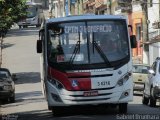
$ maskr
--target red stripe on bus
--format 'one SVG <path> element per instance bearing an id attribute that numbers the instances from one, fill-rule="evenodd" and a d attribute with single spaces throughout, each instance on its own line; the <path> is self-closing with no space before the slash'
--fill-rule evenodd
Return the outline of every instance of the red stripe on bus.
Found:
<path id="1" fill-rule="evenodd" d="M 68 78 L 69 77 L 73 77 L 71 78 L 76 77 L 74 78 L 79 77 L 91 76 L 91 73 L 89 72 L 71 72 L 67 73 Z"/>
<path id="2" fill-rule="evenodd" d="M 49 67 L 48 69 L 48 73 L 49 77 L 52 77 L 50 78 L 55 79 L 59 81 L 64 85 L 65 89 L 69 90 L 73 90 L 72 89 L 69 79 L 68 81 L 68 75 L 67 77 L 66 73 L 61 72 L 55 69 Z"/>
<path id="3" fill-rule="evenodd" d="M 71 78 L 69 79 L 71 83 L 72 84 L 72 83 L 75 79 L 78 83 L 78 85 L 79 86 L 75 87 L 72 85 L 72 89 L 77 90 L 77 89 L 80 90 L 91 90 L 91 79 L 89 78 L 79 78 L 73 79 L 75 78 Z"/>
<path id="4" fill-rule="evenodd" d="M 76 71 L 76 73 L 72 72 L 68 73 L 61 72 L 57 70 L 50 67 L 48 69 L 48 73 L 49 77 L 50 77 L 59 81 L 64 85 L 65 89 L 70 90 L 90 90 L 91 88 L 91 78 L 84 78 L 85 76 L 89 76 L 92 74 L 88 72 L 84 73 L 86 72 L 81 72 L 77 73 Z M 75 81 L 77 81 L 78 85 L 79 86 L 74 86 L 73 83 Z M 77 77 L 81 77 L 84 76 L 83 78 L 79 78 Z M 73 78 L 68 78 L 71 77 Z"/>

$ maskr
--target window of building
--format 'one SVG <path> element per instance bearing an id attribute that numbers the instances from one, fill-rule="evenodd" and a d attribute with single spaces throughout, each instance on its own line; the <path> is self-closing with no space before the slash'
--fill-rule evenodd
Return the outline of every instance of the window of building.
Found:
<path id="1" fill-rule="evenodd" d="M 136 38 L 137 40 L 141 40 L 141 24 L 136 24 Z"/>

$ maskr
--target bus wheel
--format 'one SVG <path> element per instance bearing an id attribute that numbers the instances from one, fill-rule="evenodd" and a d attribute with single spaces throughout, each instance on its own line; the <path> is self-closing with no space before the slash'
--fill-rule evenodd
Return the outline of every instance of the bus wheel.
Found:
<path id="1" fill-rule="evenodd" d="M 14 103 L 15 101 L 15 93 L 13 93 L 13 97 L 12 95 L 9 99 L 11 103 Z"/>
<path id="2" fill-rule="evenodd" d="M 119 113 L 123 113 L 123 114 L 127 113 L 127 105 L 129 104 L 125 103 L 120 103 L 119 106 Z"/>
<path id="3" fill-rule="evenodd" d="M 144 105 L 148 105 L 149 101 L 149 97 L 148 99 L 144 94 L 144 92 L 142 98 L 142 102 Z"/>
<path id="4" fill-rule="evenodd" d="M 153 88 L 151 88 L 150 93 L 150 106 L 152 107 L 156 107 L 156 100 L 154 96 L 154 92 Z"/>
<path id="5" fill-rule="evenodd" d="M 150 106 L 152 107 L 156 107 L 156 99 L 151 96 L 150 101 Z"/>
<path id="6" fill-rule="evenodd" d="M 19 29 L 23 28 L 21 27 L 23 26 L 19 25 Z"/>
<path id="7" fill-rule="evenodd" d="M 52 110 L 53 116 L 59 116 L 63 115 L 64 111 L 64 108 L 63 107 L 55 106 L 57 107 L 52 107 Z"/>
<path id="8" fill-rule="evenodd" d="M 29 26 L 25 25 L 24 24 L 23 28 L 27 28 Z"/>

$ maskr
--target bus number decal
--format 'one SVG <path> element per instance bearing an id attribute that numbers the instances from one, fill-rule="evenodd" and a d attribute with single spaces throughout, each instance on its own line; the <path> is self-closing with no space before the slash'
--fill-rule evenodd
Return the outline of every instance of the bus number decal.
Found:
<path id="1" fill-rule="evenodd" d="M 100 81 L 102 82 L 97 82 L 97 85 L 100 86 L 109 86 L 110 85 L 110 81 Z"/>

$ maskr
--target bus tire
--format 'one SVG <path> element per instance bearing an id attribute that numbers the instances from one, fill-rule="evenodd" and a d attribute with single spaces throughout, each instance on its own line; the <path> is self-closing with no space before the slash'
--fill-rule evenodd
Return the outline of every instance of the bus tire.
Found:
<path id="1" fill-rule="evenodd" d="M 126 114 L 127 112 L 127 105 L 129 104 L 125 103 L 120 103 L 119 106 L 119 113 Z"/>
<path id="2" fill-rule="evenodd" d="M 142 98 L 142 102 L 144 105 L 148 105 L 149 101 L 149 97 L 148 99 L 144 94 L 144 92 Z"/>
<path id="3" fill-rule="evenodd" d="M 55 115 L 55 117 L 63 115 L 64 111 L 63 113 L 64 109 L 63 108 L 58 106 L 54 106 L 53 108 L 52 106 L 52 113 L 54 117 Z"/>
<path id="4" fill-rule="evenodd" d="M 150 93 L 150 107 L 156 107 L 156 98 L 154 96 L 154 92 L 153 88 L 151 88 Z"/>
<path id="5" fill-rule="evenodd" d="M 150 107 L 156 107 L 156 99 L 151 96 L 150 101 Z"/>
<path id="6" fill-rule="evenodd" d="M 14 103 L 15 101 L 15 93 L 13 93 L 13 97 L 12 95 L 9 99 L 11 103 Z"/>
<path id="7" fill-rule="evenodd" d="M 52 106 L 48 106 L 48 110 L 52 110 Z"/>
<path id="8" fill-rule="evenodd" d="M 28 26 L 27 25 L 23 25 L 23 28 L 27 28 Z"/>
<path id="9" fill-rule="evenodd" d="M 23 28 L 21 27 L 23 26 L 19 25 L 19 29 Z"/>

